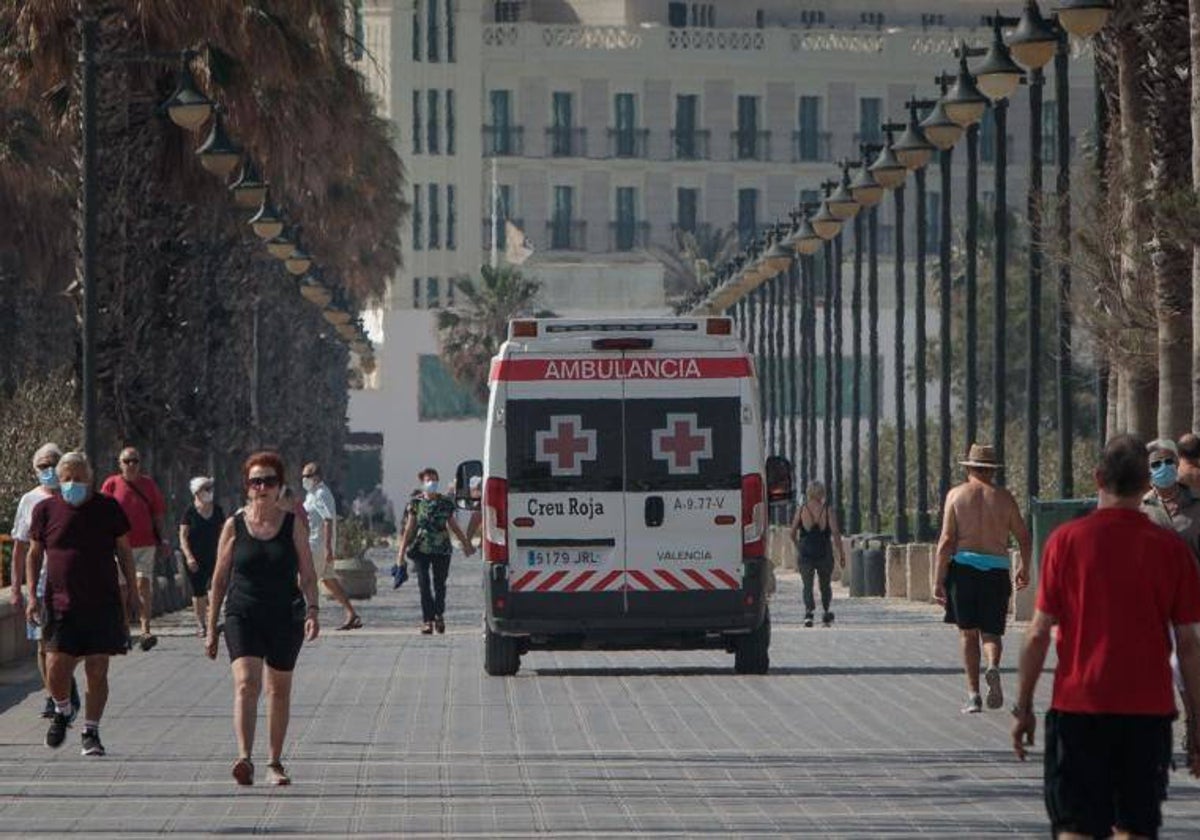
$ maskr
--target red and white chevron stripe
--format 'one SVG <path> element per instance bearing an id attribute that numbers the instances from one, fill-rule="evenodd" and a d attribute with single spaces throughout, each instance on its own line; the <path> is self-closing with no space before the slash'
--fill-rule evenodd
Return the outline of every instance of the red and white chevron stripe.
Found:
<path id="1" fill-rule="evenodd" d="M 509 590 L 515 592 L 550 592 L 561 593 L 580 592 L 734 590 L 740 588 L 740 582 L 734 575 L 723 569 L 658 569 L 654 570 L 607 571 L 587 570 L 578 571 L 558 570 L 537 570 L 520 572 L 510 581 Z"/>

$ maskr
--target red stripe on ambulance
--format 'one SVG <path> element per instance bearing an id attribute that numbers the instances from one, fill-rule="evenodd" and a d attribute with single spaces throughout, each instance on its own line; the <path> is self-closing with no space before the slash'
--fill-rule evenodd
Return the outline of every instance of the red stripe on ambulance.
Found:
<path id="1" fill-rule="evenodd" d="M 664 570 L 657 570 L 657 576 L 675 590 L 687 590 L 689 587 L 673 575 L 670 571 Z"/>
<path id="2" fill-rule="evenodd" d="M 685 574 L 702 589 L 711 590 L 715 588 L 713 584 L 701 573 L 693 569 L 684 569 L 683 572 Z"/>
<path id="3" fill-rule="evenodd" d="M 738 378 L 751 377 L 751 365 L 748 357 L 717 357 L 666 356 L 647 358 L 570 358 L 528 359 L 520 358 L 492 361 L 489 381 L 585 381 L 608 380 L 684 380 Z"/>

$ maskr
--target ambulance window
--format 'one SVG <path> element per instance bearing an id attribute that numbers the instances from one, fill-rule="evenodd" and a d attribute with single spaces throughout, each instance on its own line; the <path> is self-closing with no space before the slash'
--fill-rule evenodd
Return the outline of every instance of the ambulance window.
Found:
<path id="1" fill-rule="evenodd" d="M 714 489 L 739 489 L 741 484 L 741 443 L 740 400 L 732 398 L 655 399 L 629 399 L 625 405 L 627 490 L 637 492 Z"/>
<path id="2" fill-rule="evenodd" d="M 507 401 L 507 472 L 510 492 L 586 491 L 597 492 L 620 492 L 623 487 L 621 401 L 601 399 L 555 400 L 511 400 Z"/>

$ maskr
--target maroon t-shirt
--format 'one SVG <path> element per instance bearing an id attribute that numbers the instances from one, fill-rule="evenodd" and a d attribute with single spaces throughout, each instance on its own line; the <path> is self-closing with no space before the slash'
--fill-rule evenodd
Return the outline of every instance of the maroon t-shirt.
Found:
<path id="1" fill-rule="evenodd" d="M 120 604 L 120 593 L 115 553 L 117 539 L 129 532 L 129 523 L 117 500 L 95 492 L 81 506 L 73 507 L 56 494 L 35 507 L 29 536 L 44 546 L 47 578 L 45 601 L 55 612 L 102 612 Z"/>

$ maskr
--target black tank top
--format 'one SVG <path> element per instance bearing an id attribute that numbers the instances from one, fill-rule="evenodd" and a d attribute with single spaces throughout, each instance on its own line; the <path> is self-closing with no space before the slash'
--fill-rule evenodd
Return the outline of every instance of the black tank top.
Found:
<path id="1" fill-rule="evenodd" d="M 824 527 L 815 527 L 822 517 L 819 513 L 812 529 L 806 529 L 803 524 L 803 518 L 801 515 L 800 530 L 799 551 L 801 556 L 807 559 L 819 560 L 832 556 L 832 546 L 831 531 L 828 518 L 828 504 L 820 511 L 826 515 Z"/>
<path id="2" fill-rule="evenodd" d="M 298 599 L 303 612 L 303 601 L 298 585 L 298 556 L 294 542 L 294 514 L 285 514 L 277 534 L 269 540 L 262 540 L 253 536 L 247 527 L 243 511 L 234 516 L 235 524 L 231 583 L 226 605 L 226 614 L 245 617 L 266 615 L 283 619 L 289 617 Z"/>

